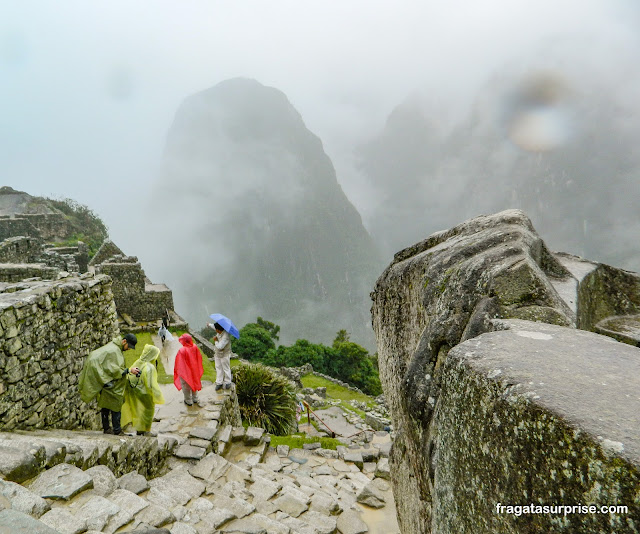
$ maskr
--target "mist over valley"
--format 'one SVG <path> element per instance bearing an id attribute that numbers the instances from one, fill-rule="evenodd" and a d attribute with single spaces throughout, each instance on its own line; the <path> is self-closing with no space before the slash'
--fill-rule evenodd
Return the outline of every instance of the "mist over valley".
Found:
<path id="1" fill-rule="evenodd" d="M 105 221 L 111 237 L 125 253 L 138 256 L 151 279 L 166 283 L 175 291 L 176 307 L 196 328 L 205 325 L 208 313 L 221 311 L 242 324 L 259 316 L 282 325 L 282 343 L 301 337 L 329 344 L 340 328 L 373 351 L 369 293 L 375 280 L 397 251 L 473 216 L 514 208 L 523 208 L 550 247 L 636 271 L 640 270 L 639 221 L 639 7 L 629 1 L 496 2 L 464 2 L 451 6 L 409 1 L 392 5 L 360 3 L 330 9 L 277 2 L 271 5 L 227 6 L 196 2 L 177 13 L 168 3 L 143 16 L 129 16 L 143 4 L 114 3 L 100 8 L 72 1 L 65 10 L 46 2 L 34 11 L 25 5 L 3 6 L 0 33 L 0 139 L 4 184 L 32 195 L 74 199 L 90 207 Z"/>

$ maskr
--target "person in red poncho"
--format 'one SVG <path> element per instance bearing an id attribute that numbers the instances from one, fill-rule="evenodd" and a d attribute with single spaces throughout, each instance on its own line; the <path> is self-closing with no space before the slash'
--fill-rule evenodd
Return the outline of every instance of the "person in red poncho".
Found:
<path id="1" fill-rule="evenodd" d="M 184 404 L 191 406 L 195 403 L 200 404 L 196 393 L 202 389 L 201 380 L 203 373 L 202 355 L 198 347 L 193 343 L 193 339 L 189 334 L 185 333 L 178 340 L 182 345 L 175 358 L 174 369 L 174 384 L 178 390 L 183 390 Z"/>

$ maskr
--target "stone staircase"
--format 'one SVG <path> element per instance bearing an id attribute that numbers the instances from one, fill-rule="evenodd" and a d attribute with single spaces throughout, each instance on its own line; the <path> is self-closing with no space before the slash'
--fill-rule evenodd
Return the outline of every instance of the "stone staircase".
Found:
<path id="1" fill-rule="evenodd" d="M 369 528 L 360 517 L 360 503 L 375 510 L 393 502 L 388 482 L 371 471 L 365 472 L 335 451 L 323 449 L 294 449 L 288 452 L 282 448 L 278 452 L 268 451 L 264 461 L 252 465 L 243 461 L 234 464 L 216 453 L 209 453 L 198 461 L 189 461 L 175 466 L 165 475 L 149 480 L 134 471 L 117 478 L 107 466 L 100 465 L 84 470 L 64 462 L 45 471 L 25 486 L 0 480 L 0 508 L 0 532 L 30 532 L 73 534 L 105 532 L 143 532 L 162 527 L 173 534 L 211 534 L 219 532 L 268 533 L 333 533 L 352 534 L 370 532 Z"/>
<path id="2" fill-rule="evenodd" d="M 90 533 L 149 532 L 179 534 L 248 533 L 293 533 L 392 534 L 399 531 L 395 518 L 395 503 L 387 480 L 389 475 L 388 457 L 390 442 L 388 432 L 376 432 L 365 446 L 340 447 L 336 450 L 321 449 L 318 442 L 291 451 L 287 446 L 270 447 L 270 438 L 261 428 L 240 427 L 234 390 L 217 395 L 212 388 L 203 390 L 201 406 L 187 407 L 175 396 L 157 411 L 153 429 L 157 436 L 110 436 L 98 432 L 46 431 L 0 434 L 0 446 L 12 451 L 14 456 L 1 454 L 0 472 L 5 480 L 0 480 L 0 533 L 71 534 Z M 7 458 L 16 458 L 21 454 L 31 456 L 26 468 L 9 468 Z"/>

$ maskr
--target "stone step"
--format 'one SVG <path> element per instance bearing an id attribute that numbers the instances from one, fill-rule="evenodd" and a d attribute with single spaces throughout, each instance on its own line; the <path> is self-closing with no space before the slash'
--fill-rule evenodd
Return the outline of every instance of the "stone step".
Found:
<path id="1" fill-rule="evenodd" d="M 117 477 L 105 466 L 97 466 L 84 471 L 70 464 L 58 464 L 23 486 L 12 482 L 0 481 L 0 505 L 8 509 L 9 514 L 0 515 L 0 532 L 4 521 L 15 520 L 18 513 L 29 532 L 57 533 L 106 532 L 131 532 L 164 527 L 174 534 L 226 532 L 309 533 L 368 532 L 359 514 L 360 506 L 376 509 L 382 509 L 393 499 L 387 482 L 371 473 L 363 473 L 356 464 L 336 457 L 326 458 L 316 452 L 320 450 L 291 449 L 288 456 L 281 458 L 272 448 L 266 452 L 266 462 L 251 466 L 243 462 L 237 465 L 214 453 L 209 453 L 199 460 L 177 466 L 166 474 L 148 481 L 139 474 L 131 473 Z"/>
<path id="2" fill-rule="evenodd" d="M 269 447 L 270 437 L 262 428 L 225 425 L 220 428 L 214 420 L 215 424 L 191 427 L 187 439 L 182 438 L 178 436 L 179 445 L 174 451 L 174 456 L 181 460 L 191 461 L 202 459 L 207 453 L 214 452 L 225 457 L 233 452 L 234 456 L 242 456 L 241 460 L 247 461 L 253 465 L 262 462 Z M 161 438 L 163 434 L 157 436 Z"/>
<path id="3" fill-rule="evenodd" d="M 0 480 L 0 511 L 10 511 L 8 520 L 14 521 L 19 513 L 27 531 L 47 533 L 150 532 L 178 534 L 210 534 L 217 532 L 317 533 L 321 532 L 364 533 L 368 529 L 361 517 L 363 507 L 395 517 L 392 494 L 384 477 L 388 475 L 388 450 L 391 443 L 387 432 L 373 433 L 360 446 L 342 447 L 337 450 L 324 449 L 315 444 L 292 449 L 280 446 L 277 453 L 270 445 L 270 436 L 259 428 L 244 428 L 235 424 L 230 407 L 235 401 L 233 390 L 230 395 L 215 395 L 202 406 L 188 407 L 175 403 L 153 424 L 157 437 L 118 436 L 106 435 L 99 432 L 41 431 L 14 433 L 0 438 L 0 447 L 5 446 L 15 454 L 30 455 L 31 470 L 21 474 L 22 484 Z M 4 465 L 0 454 L 0 474 Z M 4 524 L 0 515 L 0 533 Z"/>
<path id="4" fill-rule="evenodd" d="M 45 430 L 2 432 L 0 436 L 0 475 L 6 480 L 20 482 L 33 478 L 41 472 L 63 463 L 69 464 L 81 469 L 88 469 L 97 465 L 105 465 L 118 475 L 135 470 L 151 478 L 162 471 L 167 457 L 172 451 L 176 444 L 170 440 L 163 440 L 159 442 L 157 438 L 137 436 L 113 436 L 93 431 Z"/>

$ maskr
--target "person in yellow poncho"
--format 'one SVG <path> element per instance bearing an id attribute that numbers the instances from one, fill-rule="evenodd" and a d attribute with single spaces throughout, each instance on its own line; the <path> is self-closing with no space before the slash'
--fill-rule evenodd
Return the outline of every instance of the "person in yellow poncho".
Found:
<path id="1" fill-rule="evenodd" d="M 143 349 L 141 357 L 132 365 L 140 369 L 140 376 L 128 376 L 129 384 L 125 391 L 122 409 L 122 428 L 131 422 L 138 435 L 144 435 L 151 430 L 156 404 L 164 404 L 164 397 L 158 385 L 156 363 L 160 351 L 157 347 L 147 344 Z"/>

